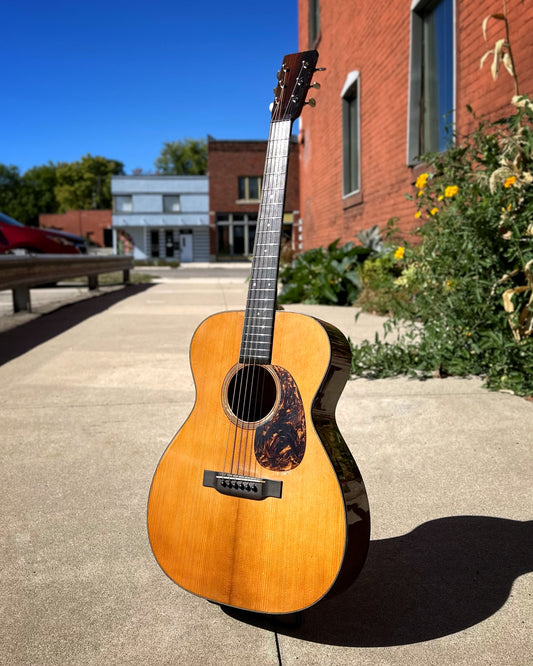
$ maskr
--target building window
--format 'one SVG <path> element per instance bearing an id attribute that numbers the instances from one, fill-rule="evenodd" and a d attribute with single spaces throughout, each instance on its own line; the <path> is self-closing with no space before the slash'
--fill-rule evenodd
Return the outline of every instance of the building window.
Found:
<path id="1" fill-rule="evenodd" d="M 453 122 L 454 100 L 454 72 L 455 68 L 454 45 L 454 0 L 413 0 L 411 16 L 411 50 L 408 141 L 408 163 L 413 164 L 426 152 L 437 152 L 445 150 L 451 138 L 449 129 Z"/>
<path id="2" fill-rule="evenodd" d="M 238 201 L 258 201 L 261 195 L 262 177 L 256 176 L 250 177 L 238 177 Z"/>
<path id="3" fill-rule="evenodd" d="M 180 212 L 181 208 L 180 203 L 180 197 L 177 195 L 163 195 L 163 208 L 164 212 L 173 213 Z"/>
<path id="4" fill-rule="evenodd" d="M 360 115 L 359 96 L 359 72 L 355 70 L 348 74 L 341 93 L 342 103 L 343 177 L 343 195 L 347 196 L 360 190 L 360 143 L 359 120 Z"/>
<path id="5" fill-rule="evenodd" d="M 238 256 L 249 256 L 252 254 L 257 224 L 257 214 L 253 213 L 242 214 L 238 213 L 228 214 L 221 213 L 216 215 L 217 237 L 217 256 L 221 257 Z"/>
<path id="6" fill-rule="evenodd" d="M 315 45 L 318 39 L 320 31 L 320 7 L 319 0 L 309 0 L 309 46 L 312 47 Z"/>
<path id="7" fill-rule="evenodd" d="M 125 213 L 133 211 L 132 199 L 131 195 L 118 195 L 114 197 L 114 208 L 115 212 L 120 212 Z"/>

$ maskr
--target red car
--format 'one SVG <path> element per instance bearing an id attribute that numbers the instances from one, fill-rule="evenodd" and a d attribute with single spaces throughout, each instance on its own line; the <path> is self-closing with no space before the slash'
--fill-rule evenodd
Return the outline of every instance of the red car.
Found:
<path id="1" fill-rule="evenodd" d="M 23 254 L 36 254 L 40 253 L 55 254 L 85 254 L 87 250 L 85 240 L 79 236 L 61 231 L 27 226 L 0 212 L 0 253 Z"/>

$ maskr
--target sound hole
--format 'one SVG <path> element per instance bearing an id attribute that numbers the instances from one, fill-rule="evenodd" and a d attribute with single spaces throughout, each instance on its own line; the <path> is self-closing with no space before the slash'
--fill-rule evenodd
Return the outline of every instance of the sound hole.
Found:
<path id="1" fill-rule="evenodd" d="M 240 421 L 253 423 L 264 419 L 274 407 L 276 400 L 276 383 L 272 375 L 263 365 L 246 365 L 239 369 L 229 381 L 227 394 L 228 406 L 235 417 Z"/>

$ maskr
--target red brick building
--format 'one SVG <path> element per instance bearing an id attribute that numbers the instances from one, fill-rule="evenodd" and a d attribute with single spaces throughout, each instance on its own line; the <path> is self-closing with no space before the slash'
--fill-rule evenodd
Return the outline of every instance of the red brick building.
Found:
<path id="1" fill-rule="evenodd" d="M 53 229 L 57 229 L 78 235 L 90 239 L 90 242 L 95 243 L 102 247 L 112 247 L 112 210 L 70 210 L 63 214 L 43 214 L 39 215 L 39 226 Z"/>
<path id="2" fill-rule="evenodd" d="M 211 256 L 217 259 L 235 259 L 249 257 L 252 253 L 258 214 L 262 180 L 266 155 L 267 141 L 250 141 L 218 140 L 208 136 L 209 215 Z M 298 218 L 299 194 L 298 145 L 295 136 L 290 148 L 284 221 L 284 235 L 289 241 L 292 237 L 292 220 Z"/>
<path id="3" fill-rule="evenodd" d="M 490 19 L 487 26 L 487 41 L 483 38 L 482 23 L 487 15 L 503 11 L 502 0 L 312 0 L 299 0 L 299 50 L 315 48 L 320 52 L 319 65 L 328 69 L 315 75 L 321 86 L 320 91 L 312 91 L 317 103 L 315 108 L 306 107 L 302 114 L 300 129 L 300 206 L 304 249 L 328 244 L 337 237 L 344 241 L 352 239 L 358 231 L 375 225 L 384 228 L 389 218 L 398 216 L 400 229 L 406 236 L 415 224 L 413 203 L 405 199 L 404 194 L 413 192 L 413 183 L 424 168 L 416 159 L 420 153 L 445 149 L 446 125 L 454 121 L 460 134 L 469 133 L 474 122 L 465 107 L 469 103 L 478 115 L 485 114 L 494 119 L 509 114 L 514 90 L 512 79 L 502 66 L 498 81 L 493 81 L 490 73 L 491 57 L 480 72 L 480 59 L 505 33 L 503 20 Z M 511 41 L 521 93 L 533 93 L 533 4 L 516 0 L 507 0 Z"/>

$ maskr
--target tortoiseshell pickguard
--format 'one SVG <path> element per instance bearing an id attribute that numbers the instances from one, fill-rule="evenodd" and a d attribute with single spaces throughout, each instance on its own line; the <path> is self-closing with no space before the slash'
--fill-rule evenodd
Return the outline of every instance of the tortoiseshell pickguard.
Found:
<path id="1" fill-rule="evenodd" d="M 275 471 L 284 471 L 293 469 L 301 463 L 305 452 L 306 442 L 306 428 L 304 406 L 299 390 L 291 374 L 283 368 L 278 366 L 270 366 L 279 378 L 280 388 L 280 398 L 276 411 L 270 419 L 257 428 L 254 445 L 256 459 L 262 467 Z"/>

